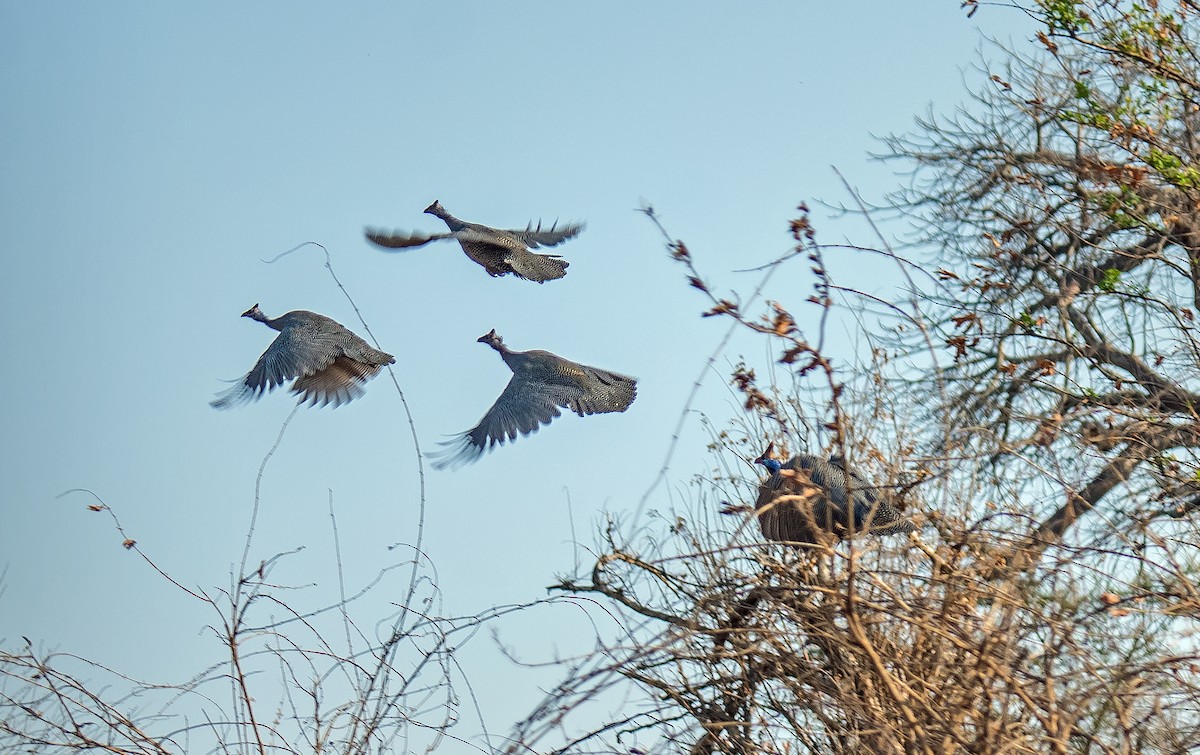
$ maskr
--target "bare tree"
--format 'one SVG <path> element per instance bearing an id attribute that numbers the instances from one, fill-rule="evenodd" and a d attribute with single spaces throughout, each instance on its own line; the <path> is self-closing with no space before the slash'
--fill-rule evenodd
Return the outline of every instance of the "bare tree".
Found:
<path id="1" fill-rule="evenodd" d="M 1031 555 L 1062 538 L 1081 517 L 1120 490 L 1145 494 L 1104 511 L 1108 530 L 1127 531 L 1135 522 L 1186 509 L 1194 496 L 1198 352 L 1193 322 L 1200 297 L 1200 174 L 1195 170 L 1198 76 L 1195 54 L 1197 23 L 1189 3 L 1167 12 L 1125 3 L 1045 3 L 1038 6 L 1047 30 L 1038 35 L 1045 52 L 1030 58 L 1013 57 L 977 96 L 977 106 L 951 120 L 927 119 L 917 135 L 888 140 L 894 154 L 918 165 L 914 181 L 899 203 L 927 222 L 924 240 L 937 244 L 942 262 L 936 271 L 948 284 L 936 303 L 952 316 L 937 321 L 940 339 L 954 351 L 950 403 L 937 407 L 949 422 L 953 438 L 946 452 L 986 454 L 1014 482 L 1028 479 L 1031 464 L 1063 497 L 1037 509 L 1025 495 L 1023 510 L 1039 519 L 1027 546 Z"/>
<path id="2" fill-rule="evenodd" d="M 797 257 L 813 264 L 815 326 L 802 329 L 783 302 L 752 314 L 736 294 L 714 294 L 682 241 L 669 246 L 715 314 L 778 342 L 777 380 L 765 381 L 747 366 L 732 377 L 753 417 L 713 439 L 719 473 L 696 480 L 694 500 L 674 511 L 654 539 L 623 537 L 612 527 L 592 572 L 565 579 L 557 587 L 607 597 L 628 630 L 569 668 L 563 684 L 516 731 L 513 753 L 554 741 L 562 752 L 1123 752 L 1184 753 L 1200 747 L 1196 531 L 1190 516 L 1200 500 L 1197 419 L 1200 350 L 1193 325 L 1200 301 L 1200 189 L 1195 136 L 1200 109 L 1196 6 L 1047 0 L 1024 9 L 1043 22 L 1037 54 L 1012 53 L 957 117 L 920 120 L 916 134 L 885 140 L 890 156 L 914 166 L 912 181 L 889 208 L 914 225 L 932 258 L 918 266 L 880 249 L 905 271 L 910 301 L 894 303 L 839 287 L 828 277 L 822 257 L 844 250 L 817 244 L 806 213 L 792 223 Z M 730 532 L 708 512 L 746 510 L 754 488 L 738 464 L 763 437 L 813 445 L 819 426 L 830 430 L 823 448 L 850 459 L 927 525 L 909 547 L 854 541 L 795 553 L 757 542 L 751 516 Z M 871 352 L 861 364 L 837 365 L 825 348 L 828 320 L 841 300 L 874 313 L 857 321 Z M 572 717 L 620 691 L 635 697 L 599 728 Z"/>

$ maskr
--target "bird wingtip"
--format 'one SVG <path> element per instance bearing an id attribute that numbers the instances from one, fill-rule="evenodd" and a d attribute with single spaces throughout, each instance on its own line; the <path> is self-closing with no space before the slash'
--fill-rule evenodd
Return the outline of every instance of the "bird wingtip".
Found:
<path id="1" fill-rule="evenodd" d="M 439 471 L 449 469 L 454 470 L 478 460 L 483 455 L 483 449 L 477 446 L 472 442 L 469 433 L 461 433 L 446 441 L 438 442 L 441 449 L 428 452 L 424 456 L 431 461 L 431 466 Z"/>

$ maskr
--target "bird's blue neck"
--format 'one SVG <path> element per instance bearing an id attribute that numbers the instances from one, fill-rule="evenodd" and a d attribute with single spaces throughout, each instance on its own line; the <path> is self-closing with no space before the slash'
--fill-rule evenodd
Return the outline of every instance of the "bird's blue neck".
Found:
<path id="1" fill-rule="evenodd" d="M 781 462 L 777 459 L 763 459 L 759 462 L 771 473 L 774 474 L 779 472 L 782 466 Z"/>

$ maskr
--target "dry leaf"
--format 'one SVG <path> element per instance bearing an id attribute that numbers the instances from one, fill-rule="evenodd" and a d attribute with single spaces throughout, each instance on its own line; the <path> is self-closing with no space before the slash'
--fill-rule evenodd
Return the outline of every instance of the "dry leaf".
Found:
<path id="1" fill-rule="evenodd" d="M 721 299 L 715 307 L 701 314 L 702 317 L 707 317 L 724 314 L 734 314 L 737 310 L 737 305 L 730 301 Z"/>

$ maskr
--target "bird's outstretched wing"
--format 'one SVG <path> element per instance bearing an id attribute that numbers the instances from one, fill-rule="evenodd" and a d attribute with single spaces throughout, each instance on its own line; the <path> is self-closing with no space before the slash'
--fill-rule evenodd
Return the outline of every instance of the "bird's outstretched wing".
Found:
<path id="1" fill-rule="evenodd" d="M 214 408 L 225 409 L 245 403 L 256 398 L 293 378 L 302 378 L 318 374 L 330 366 L 342 353 L 342 339 L 335 330 L 315 333 L 298 329 L 287 329 L 280 333 L 257 361 L 251 370 L 235 385 L 218 396 L 211 404 Z"/>
<path id="2" fill-rule="evenodd" d="M 554 383 L 543 386 L 542 391 L 548 400 L 581 416 L 600 413 L 623 412 L 629 407 L 636 396 L 636 379 L 598 368 L 571 363 L 571 369 L 577 370 L 581 378 L 567 383 Z"/>
<path id="3" fill-rule="evenodd" d="M 343 355 L 338 357 L 327 367 L 297 380 L 291 390 L 300 396 L 300 403 L 307 402 L 314 406 L 331 404 L 336 407 L 361 396 L 365 392 L 362 384 L 374 376 L 382 369 L 381 365 L 366 364 Z"/>
<path id="4" fill-rule="evenodd" d="M 476 461 L 484 452 L 499 444 L 514 440 L 520 435 L 527 435 L 536 431 L 540 426 L 548 424 L 561 413 L 553 400 L 548 398 L 533 384 L 514 373 L 503 392 L 477 425 L 455 439 L 442 444 L 446 448 L 429 456 L 434 460 L 433 466 L 438 469 L 453 468 Z"/>
<path id="5" fill-rule="evenodd" d="M 519 230 L 508 230 L 504 231 L 532 249 L 541 246 L 555 246 L 577 235 L 585 229 L 586 224 L 582 223 L 567 224 L 559 228 L 557 221 L 549 228 L 543 229 L 540 220 L 535 228 L 532 223 L 525 229 Z"/>
<path id="6" fill-rule="evenodd" d="M 397 230 L 390 231 L 368 227 L 363 230 L 366 240 L 386 249 L 404 249 L 422 246 L 432 241 L 454 238 L 456 234 L 450 233 L 437 233 L 433 234 L 411 233 Z"/>

